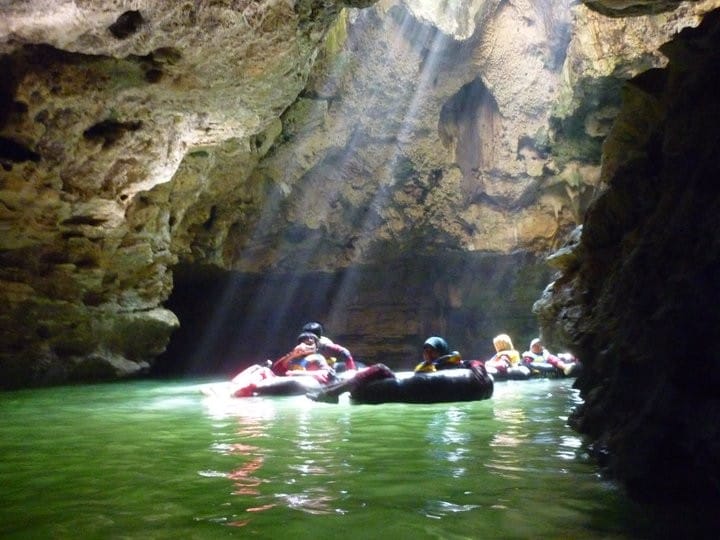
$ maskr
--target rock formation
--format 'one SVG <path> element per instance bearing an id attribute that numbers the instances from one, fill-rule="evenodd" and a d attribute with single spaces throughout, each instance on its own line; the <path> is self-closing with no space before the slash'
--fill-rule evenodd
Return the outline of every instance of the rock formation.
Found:
<path id="1" fill-rule="evenodd" d="M 11 387 L 118 378 L 149 371 L 181 322 L 174 343 L 194 346 L 194 361 L 208 366 L 222 356 L 218 344 L 237 362 L 237 340 L 252 345 L 289 337 L 302 317 L 319 316 L 365 359 L 414 358 L 419 337 L 440 331 L 469 356 L 483 353 L 494 331 L 510 331 L 520 344 L 536 330 L 529 308 L 550 275 L 541 258 L 571 238 L 549 261 L 561 272 L 536 305 L 547 342 L 571 347 L 587 364 L 579 383 L 586 404 L 571 419 L 618 477 L 637 494 L 717 494 L 717 389 L 712 362 L 718 265 L 716 163 L 717 14 L 702 16 L 719 6 L 716 0 L 686 3 L 644 0 L 478 1 L 378 0 L 60 1 L 34 0 L 0 6 L 0 345 L 0 385 Z"/>
<path id="2" fill-rule="evenodd" d="M 574 31 L 569 11 L 551 11 L 541 4 L 467 6 L 458 21 L 432 11 L 432 2 L 382 3 L 341 20 L 332 32 L 304 91 L 262 141 L 270 148 L 254 168 L 238 151 L 236 167 L 219 166 L 226 158 L 211 149 L 185 159 L 173 183 L 157 187 L 155 195 L 191 205 L 179 211 L 173 234 L 182 259 L 197 268 L 184 270 L 175 288 L 216 289 L 217 279 L 234 283 L 216 292 L 217 319 L 232 322 L 220 331 L 221 350 L 216 351 L 180 330 L 170 362 L 182 351 L 197 349 L 197 364 L 236 365 L 283 352 L 304 316 L 320 316 L 336 336 L 367 361 L 382 360 L 393 365 L 413 365 L 420 335 L 442 331 L 468 356 L 489 354 L 492 334 L 508 330 L 523 344 L 537 331 L 528 311 L 548 273 L 537 257 L 553 247 L 578 223 L 599 181 L 600 145 L 617 111 L 621 81 L 645 69 L 664 65 L 665 58 L 656 50 L 680 26 L 696 24 L 703 10 L 685 8 L 666 16 L 614 21 L 578 7 Z M 197 264 L 208 263 L 243 272 L 243 278 L 199 275 Z M 200 199 L 189 196 L 206 177 L 215 190 L 232 187 L 232 193 Z M 246 170 L 245 189 L 239 192 L 221 177 Z M 294 277 L 300 272 L 333 272 L 339 267 L 343 273 L 315 279 Z M 186 318 L 194 314 L 176 297 L 168 305 Z M 205 316 L 191 331 L 222 323 Z M 605 33 L 621 37 L 597 47 Z M 317 297 L 332 296 L 330 305 L 320 306 Z M 261 288 L 263 302 L 249 302 Z M 226 345 L 235 338 L 241 351 Z M 511 253 L 536 254 L 536 258 L 518 256 Z M 180 185 L 183 195 L 171 194 Z M 262 342 L 263 352 L 251 347 Z"/>
<path id="3" fill-rule="evenodd" d="M 0 45 L 2 71 L 0 129 L 0 208 L 3 232 L 0 247 L 2 293 L 0 369 L 4 385 L 13 386 L 116 377 L 143 371 L 165 347 L 178 319 L 161 305 L 173 288 L 169 267 L 179 259 L 172 246 L 174 214 L 168 206 L 157 205 L 150 194 L 154 187 L 172 180 L 185 157 L 210 144 L 232 153 L 233 146 L 250 147 L 302 90 L 322 40 L 343 6 L 367 6 L 370 2 L 265 1 L 191 2 L 46 2 L 39 0 L 2 6 Z M 203 188 L 188 197 L 213 196 L 212 190 Z M 182 193 L 182 178 L 178 178 L 176 194 Z M 268 149 L 256 144 L 254 154 Z"/>
<path id="4" fill-rule="evenodd" d="M 633 78 L 624 90 L 623 106 L 603 149 L 603 179 L 608 189 L 589 207 L 583 228 L 556 259 L 562 273 L 536 305 L 546 335 L 552 340 L 569 344 L 583 358 L 587 369 L 577 382 L 585 402 L 571 417 L 571 425 L 588 436 L 594 456 L 638 498 L 667 501 L 718 499 L 720 481 L 720 433 L 716 419 L 720 408 L 720 381 L 716 367 L 716 332 L 720 322 L 717 307 L 720 297 L 717 276 L 720 271 L 718 165 L 716 158 L 720 105 L 716 92 L 720 62 L 720 12 L 709 14 L 698 29 L 687 29 L 660 50 L 670 59 L 666 68 L 648 71 Z"/>

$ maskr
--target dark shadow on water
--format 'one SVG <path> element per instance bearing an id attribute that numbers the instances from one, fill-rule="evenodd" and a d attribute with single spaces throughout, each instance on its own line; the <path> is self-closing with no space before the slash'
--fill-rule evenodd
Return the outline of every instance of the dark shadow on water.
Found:
<path id="1" fill-rule="evenodd" d="M 704 501 L 700 497 L 696 503 L 688 504 L 645 505 L 638 503 L 633 503 L 632 513 L 637 518 L 633 521 L 626 523 L 629 532 L 636 538 L 651 540 L 660 539 L 716 539 L 720 531 L 720 518 L 718 514 L 716 505 L 709 501 Z"/>

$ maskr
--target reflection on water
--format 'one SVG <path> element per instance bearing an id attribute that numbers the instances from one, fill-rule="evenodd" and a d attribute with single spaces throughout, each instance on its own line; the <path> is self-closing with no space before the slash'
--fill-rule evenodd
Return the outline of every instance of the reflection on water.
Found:
<path id="1" fill-rule="evenodd" d="M 303 397 L 294 398 L 290 411 L 277 406 L 286 398 L 274 400 L 265 398 L 235 399 L 205 399 L 206 412 L 213 418 L 227 421 L 216 425 L 218 429 L 216 435 L 224 441 L 230 438 L 240 441 L 231 444 L 218 442 L 212 446 L 215 451 L 236 457 L 238 463 L 226 475 L 234 484 L 233 495 L 250 497 L 244 510 L 251 514 L 270 510 L 278 506 L 315 515 L 329 514 L 343 511 L 333 507 L 334 496 L 322 485 L 317 486 L 298 492 L 291 488 L 303 484 L 302 479 L 309 477 L 331 477 L 332 473 L 329 467 L 333 462 L 332 446 L 341 435 L 340 428 L 325 425 L 318 427 L 314 422 L 312 409 L 315 404 Z M 285 449 L 292 449 L 291 455 L 285 456 L 284 469 L 280 475 L 277 470 L 267 473 L 268 477 L 283 478 L 282 486 L 267 494 L 260 489 L 263 482 L 271 482 L 268 478 L 263 479 L 263 468 L 267 458 L 283 455 Z M 284 432 L 282 438 L 263 446 L 261 439 L 271 437 L 279 425 Z M 246 526 L 250 519 L 228 521 L 231 526 Z M 233 435 L 227 434 L 230 429 L 235 430 Z M 279 442 L 282 446 L 272 449 Z"/>
<path id="2" fill-rule="evenodd" d="M 450 473 L 455 478 L 465 475 L 467 471 L 466 461 L 472 458 L 471 448 L 471 437 L 467 430 L 463 429 L 462 424 L 468 420 L 468 414 L 456 406 L 450 405 L 447 410 L 435 415 L 430 422 L 428 428 L 428 450 L 433 460 L 437 462 L 448 461 Z"/>
<path id="3" fill-rule="evenodd" d="M 286 513 L 313 516 L 345 516 L 352 522 L 401 512 L 406 526 L 448 536 L 450 528 L 463 538 L 489 517 L 521 529 L 531 523 L 525 511 L 537 505 L 543 514 L 552 514 L 546 521 L 550 531 L 563 524 L 547 501 L 565 497 L 553 492 L 563 490 L 562 481 L 554 486 L 546 481 L 557 475 L 568 474 L 567 462 L 579 469 L 586 466 L 576 461 L 581 441 L 570 432 L 562 419 L 576 402 L 576 393 L 554 380 L 554 387 L 513 384 L 499 385 L 494 399 L 482 402 L 433 405 L 390 404 L 379 406 L 328 405 L 313 403 L 303 398 L 252 399 L 205 403 L 209 417 L 226 421 L 216 425 L 214 450 L 236 458 L 228 478 L 234 482 L 231 523 L 259 533 Z M 229 419 L 234 420 L 235 442 L 227 446 Z M 562 510 L 561 516 L 578 520 L 583 515 Z M 588 467 L 583 476 L 597 482 Z M 442 523 L 428 526 L 425 520 Z M 442 522 L 452 516 L 452 525 Z"/>
<path id="4" fill-rule="evenodd" d="M 601 479 L 583 451 L 580 440 L 563 421 L 579 399 L 568 380 L 497 383 L 493 399 L 479 402 L 427 405 L 388 404 L 380 406 L 314 403 L 303 396 L 289 398 L 205 399 L 195 385 L 149 382 L 0 394 L 0 475 L 3 485 L 0 509 L 0 538 L 76 538 L 79 530 L 88 538 L 222 538 L 238 535 L 262 538 L 291 537 L 295 539 L 393 537 L 419 539 L 432 538 L 635 538 L 648 521 L 613 485 Z"/>

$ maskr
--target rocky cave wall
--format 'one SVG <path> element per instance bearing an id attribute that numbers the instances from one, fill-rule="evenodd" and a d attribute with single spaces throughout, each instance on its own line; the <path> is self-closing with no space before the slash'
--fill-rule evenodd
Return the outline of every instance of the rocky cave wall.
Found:
<path id="1" fill-rule="evenodd" d="M 720 131 L 720 101 L 717 94 L 720 72 L 720 11 L 707 15 L 698 29 L 687 29 L 660 50 L 670 59 L 667 67 L 648 71 L 632 79 L 623 92 L 623 107 L 603 148 L 603 181 L 609 188 L 589 207 L 583 227 L 555 260 L 562 271 L 536 306 L 545 334 L 555 341 L 570 344 L 585 362 L 586 370 L 576 383 L 585 402 L 571 417 L 571 426 L 587 436 L 594 457 L 637 498 L 666 502 L 716 501 L 720 495 L 720 373 L 717 368 L 717 342 L 720 262 L 720 197 L 717 153 Z"/>
<path id="2" fill-rule="evenodd" d="M 571 2 L 449 2 L 444 10 L 424 0 L 255 2 L 56 2 L 51 5 L 39 0 L 2 8 L 0 61 L 6 76 L 0 84 L 0 188 L 1 370 L 3 386 L 19 386 L 120 377 L 147 371 L 179 325 L 170 298 L 175 264 L 184 265 L 178 278 L 195 285 L 208 265 L 265 280 L 248 292 L 302 274 L 355 275 L 353 282 L 372 289 L 387 272 L 416 276 L 413 283 L 394 281 L 395 301 L 380 303 L 368 292 L 330 298 L 323 314 L 332 331 L 369 358 L 378 357 L 389 319 L 407 332 L 394 338 L 399 359 L 429 329 L 447 330 L 466 355 L 481 354 L 495 327 L 476 323 L 482 317 L 506 322 L 526 317 L 535 294 L 521 283 L 538 284 L 548 272 L 537 264 L 580 220 L 600 181 L 600 146 L 617 112 L 620 82 L 641 71 L 665 64 L 657 48 L 682 27 L 694 25 L 713 2 L 702 2 L 657 15 L 613 20 Z M 509 273 L 503 278 L 462 282 L 464 288 L 450 287 L 458 268 L 481 266 L 493 258 Z M 451 328 L 456 312 L 477 314 L 464 319 L 462 332 Z M 419 310 L 417 290 L 433 292 Z M 422 281 L 424 261 L 439 261 Z M 484 285 L 494 298 L 472 291 Z"/>
<path id="3" fill-rule="evenodd" d="M 0 59 L 3 75 L 0 85 L 0 219 L 3 223 L 0 244 L 0 336 L 0 368 L 3 386 L 24 386 L 78 380 L 110 379 L 144 372 L 164 348 L 179 319 L 162 305 L 172 290 L 171 266 L 180 259 L 172 245 L 172 209 L 156 204 L 147 193 L 155 186 L 172 180 L 185 156 L 204 144 L 231 147 L 237 139 L 249 146 L 301 92 L 325 34 L 345 6 L 367 7 L 367 1 L 229 2 L 37 2 L 4 3 L 0 20 Z M 202 197 L 204 186 L 187 197 Z"/>
<path id="4" fill-rule="evenodd" d="M 190 329 L 176 343 L 192 337 L 202 297 L 215 286 L 217 300 L 206 312 L 226 310 L 251 332 L 270 327 L 226 299 L 228 283 L 244 302 L 270 291 L 265 301 L 295 305 L 273 323 L 285 327 L 312 305 L 340 338 L 352 343 L 361 356 L 374 360 L 391 341 L 402 359 L 420 336 L 439 328 L 470 356 L 480 352 L 498 319 L 506 328 L 523 312 L 548 271 L 537 264 L 579 222 L 585 223 L 550 260 L 561 272 L 535 305 L 545 338 L 556 346 L 570 346 L 588 366 L 578 383 L 586 403 L 571 417 L 574 427 L 589 437 L 595 455 L 638 496 L 718 496 L 718 384 L 713 341 L 718 324 L 718 241 L 717 138 L 718 16 L 714 13 L 693 29 L 718 2 L 587 0 L 586 7 L 572 2 L 478 1 L 429 2 L 421 0 L 341 1 L 51 2 L 4 3 L 0 22 L 0 373 L 3 388 L 122 377 L 146 371 L 162 352 L 179 323 L 173 306 Z M 196 295 L 184 308 L 172 287 Z M 211 345 L 215 340 L 210 328 L 199 337 Z M 627 79 L 620 117 L 620 88 Z M 294 279 L 293 295 L 281 286 Z"/>
<path id="5" fill-rule="evenodd" d="M 177 267 L 174 272 L 176 286 L 166 306 L 176 313 L 189 331 L 176 333 L 166 353 L 159 357 L 154 367 L 158 374 L 220 374 L 231 375 L 248 365 L 284 354 L 295 339 L 302 324 L 309 320 L 321 320 L 334 340 L 348 346 L 357 360 L 366 363 L 382 362 L 395 369 L 409 369 L 418 363 L 419 337 L 440 333 L 467 358 L 488 358 L 492 353 L 492 336 L 507 330 L 524 346 L 537 332 L 537 321 L 531 310 L 534 299 L 550 277 L 547 267 L 532 254 L 480 255 L 473 258 L 457 253 L 443 256 L 415 256 L 410 260 L 397 258 L 378 265 L 353 266 L 341 272 L 263 275 L 222 271 L 215 268 Z"/>
<path id="6" fill-rule="evenodd" d="M 610 22 L 586 9 L 549 11 L 550 4 L 492 3 L 456 19 L 427 9 L 432 4 L 381 2 L 376 7 L 342 17 L 332 32 L 305 89 L 274 126 L 249 146 L 262 148 L 256 166 L 248 148 L 206 149 L 188 156 L 172 183 L 157 187 L 151 195 L 162 205 L 169 199 L 174 213 L 173 237 L 183 260 L 195 264 L 209 262 L 225 268 L 268 276 L 245 291 L 232 287 L 228 293 L 244 298 L 260 287 L 291 330 L 242 333 L 261 319 L 269 329 L 279 325 L 251 310 L 230 318 L 228 335 L 246 345 L 260 334 L 265 355 L 289 344 L 300 323 L 310 316 L 323 320 L 331 333 L 363 358 L 403 366 L 417 357 L 417 344 L 425 332 L 446 332 L 466 357 L 488 355 L 491 336 L 509 330 L 521 348 L 538 332 L 527 316 L 540 290 L 531 288 L 549 274 L 539 261 L 580 219 L 598 183 L 600 144 L 617 110 L 621 80 L 665 61 L 656 50 L 678 26 L 696 24 L 699 16 L 688 8 L 663 17 Z M 305 296 L 287 303 L 288 288 L 267 286 L 282 282 L 282 274 L 336 272 L 334 279 L 367 271 L 356 294 L 338 294 L 321 307 Z M 498 268 L 508 271 L 504 279 L 482 279 L 465 289 L 445 287 L 453 271 L 438 279 L 430 269 L 417 297 L 419 275 L 420 257 L 441 258 L 446 254 L 466 254 L 466 268 L 495 257 Z M 417 279 L 403 282 L 380 303 L 374 294 L 380 274 L 398 273 Z M 198 181 L 212 183 L 213 195 L 194 200 Z M 514 253 L 535 254 L 524 260 L 524 270 L 513 268 Z M 175 336 L 179 343 L 193 342 L 181 329 Z M 475 286 L 489 286 L 481 299 L 472 292 Z M 602 47 L 595 46 L 609 32 L 615 37 Z M 170 299 L 176 312 L 193 310 Z M 184 273 L 188 287 L 201 282 Z M 237 350 L 238 363 L 251 355 Z M 437 303 L 435 312 L 419 306 Z M 343 316 L 343 312 L 362 314 L 362 318 Z M 326 277 L 319 276 L 320 297 Z"/>

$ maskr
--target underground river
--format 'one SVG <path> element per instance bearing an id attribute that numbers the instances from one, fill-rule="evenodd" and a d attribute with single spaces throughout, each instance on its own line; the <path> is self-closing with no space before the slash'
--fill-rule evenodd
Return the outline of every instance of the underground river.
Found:
<path id="1" fill-rule="evenodd" d="M 211 400 L 199 394 L 198 386 L 208 380 L 148 381 L 0 393 L 0 476 L 2 483 L 0 530 L 1 538 L 224 538 L 235 537 L 313 539 L 330 538 L 462 539 L 489 538 L 624 538 L 651 537 L 657 532 L 646 512 L 629 501 L 615 485 L 601 477 L 582 449 L 580 438 L 564 423 L 568 413 L 580 401 L 570 379 L 496 382 L 493 399 L 476 402 L 429 405 L 388 404 L 382 405 L 322 404 L 300 397 Z"/>

